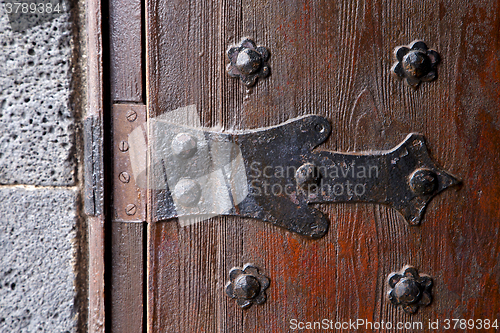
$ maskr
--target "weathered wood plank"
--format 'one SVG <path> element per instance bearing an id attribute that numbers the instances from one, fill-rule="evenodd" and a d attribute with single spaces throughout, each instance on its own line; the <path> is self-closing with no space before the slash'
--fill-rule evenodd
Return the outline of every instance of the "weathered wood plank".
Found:
<path id="1" fill-rule="evenodd" d="M 111 332 L 118 332 L 129 333 L 143 332 L 144 324 L 144 276 L 145 272 L 144 251 L 145 224 L 141 223 L 117 222 L 112 222 L 110 231 L 112 235 L 111 246 L 111 260 L 109 298 L 109 315 Z"/>
<path id="2" fill-rule="evenodd" d="M 88 292 L 89 301 L 88 306 L 88 331 L 94 333 L 105 332 L 105 301 L 104 296 L 105 292 L 104 271 L 104 215 L 97 216 L 89 216 L 87 220 L 89 233 L 88 238 L 89 273 Z M 87 12 L 86 19 L 88 57 L 87 62 L 87 117 L 93 117 L 102 123 L 103 115 L 103 92 L 102 85 L 103 79 L 102 56 L 103 52 L 102 37 L 102 21 L 101 0 L 87 0 L 86 3 Z M 104 184 L 100 184 L 101 188 Z"/>
<path id="3" fill-rule="evenodd" d="M 144 259 L 145 254 L 146 230 L 145 222 L 146 214 L 146 192 L 137 181 L 137 175 L 132 165 L 132 158 L 140 165 L 145 166 L 145 162 L 139 163 L 139 151 L 147 148 L 142 146 L 129 135 L 138 127 L 140 136 L 146 119 L 146 106 L 135 104 L 114 104 L 111 109 L 112 125 L 113 179 L 112 177 L 113 204 L 111 217 L 112 221 L 107 229 L 110 234 L 110 266 L 107 273 L 109 278 L 107 305 L 108 309 L 108 326 L 112 332 L 143 332 L 145 327 L 145 308 L 144 287 L 146 267 Z M 130 177 L 128 182 L 119 181 L 119 177 L 125 171 Z M 146 154 L 144 150 L 144 160 Z"/>
<path id="4" fill-rule="evenodd" d="M 110 87 L 111 98 L 113 102 L 143 102 L 143 64 L 142 54 L 143 50 L 142 39 L 142 5 L 140 0 L 111 0 L 109 3 L 109 27 L 110 73 Z"/>
<path id="5" fill-rule="evenodd" d="M 500 82 L 498 1 L 468 3 L 453 1 L 298 1 L 270 2 L 265 1 L 173 2 L 165 3 L 151 0 L 147 2 L 148 32 L 148 92 L 151 98 L 148 108 L 151 117 L 194 103 L 205 126 L 221 125 L 226 129 L 245 129 L 273 125 L 298 115 L 312 113 L 327 116 L 333 124 L 332 136 L 321 148 L 342 151 L 392 148 L 410 132 L 420 132 L 426 136 L 432 156 L 445 169 L 463 179 L 463 187 L 446 191 L 432 201 L 421 226 L 411 228 L 398 213 L 386 207 L 364 204 L 333 204 L 320 206 L 332 221 L 328 234 L 320 240 L 308 240 L 260 221 L 219 217 L 187 227 L 179 227 L 174 220 L 149 225 L 149 264 L 148 326 L 151 332 L 177 330 L 184 332 L 286 332 L 291 319 L 314 321 L 326 318 L 337 322 L 360 318 L 372 321 L 413 322 L 449 318 L 494 318 L 500 310 L 500 299 L 491 292 L 500 289 L 499 243 L 500 219 L 500 172 L 496 166 L 499 156 L 500 128 L 498 87 Z M 407 44 L 417 38 L 425 41 L 442 55 L 438 80 L 413 90 L 391 76 L 389 71 L 394 61 L 392 51 L 396 46 Z M 249 96 L 238 80 L 225 75 L 226 47 L 248 35 L 271 50 L 272 77 L 258 83 Z M 434 303 L 411 317 L 387 301 L 387 275 L 409 263 L 434 278 Z M 255 263 L 271 280 L 267 303 L 242 311 L 223 291 L 230 267 Z"/>
<path id="6" fill-rule="evenodd" d="M 103 218 L 102 215 L 95 217 L 88 217 L 89 231 L 89 285 L 88 289 L 89 295 L 89 311 L 88 326 L 89 332 L 105 332 L 105 301 L 104 297 L 105 293 L 104 270 L 104 227 Z"/>

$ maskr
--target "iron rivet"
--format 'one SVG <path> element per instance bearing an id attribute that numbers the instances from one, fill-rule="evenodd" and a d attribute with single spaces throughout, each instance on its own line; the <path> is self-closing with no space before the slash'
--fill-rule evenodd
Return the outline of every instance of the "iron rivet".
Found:
<path id="1" fill-rule="evenodd" d="M 127 113 L 126 117 L 129 122 L 133 122 L 137 119 L 137 115 L 136 111 L 133 110 L 129 110 Z"/>
<path id="2" fill-rule="evenodd" d="M 417 89 L 421 82 L 429 82 L 435 80 L 437 77 L 437 65 L 440 61 L 440 56 L 435 50 L 429 49 L 423 41 L 416 40 L 407 46 L 400 46 L 395 49 L 394 54 L 397 61 L 394 65 L 391 70 L 394 74 L 400 78 L 405 79 L 407 84 L 411 86 L 412 88 Z"/>
<path id="3" fill-rule="evenodd" d="M 121 152 L 125 152 L 128 151 L 129 147 L 129 145 L 127 141 L 121 141 L 119 144 L 119 149 Z"/>
<path id="4" fill-rule="evenodd" d="M 242 74 L 249 75 L 254 73 L 259 70 L 262 63 L 262 58 L 260 54 L 256 51 L 252 49 L 245 49 L 240 52 L 237 57 L 236 63 L 236 67 L 239 69 Z"/>
<path id="5" fill-rule="evenodd" d="M 412 314 L 416 312 L 419 307 L 428 306 L 432 300 L 431 290 L 433 282 L 432 278 L 425 274 L 419 274 L 417 270 L 411 266 L 406 266 L 399 272 L 391 273 L 388 278 L 388 283 L 390 288 L 388 295 L 389 300 L 396 306 L 401 306 L 405 312 Z"/>
<path id="6" fill-rule="evenodd" d="M 195 138 L 191 135 L 186 133 L 180 133 L 176 135 L 172 141 L 171 148 L 174 155 L 180 158 L 186 159 L 192 157 L 195 153 L 197 149 L 197 142 Z"/>
<path id="7" fill-rule="evenodd" d="M 119 175 L 119 180 L 123 183 L 128 183 L 130 180 L 130 175 L 126 172 L 121 172 Z"/>
<path id="8" fill-rule="evenodd" d="M 310 163 L 306 163 L 297 169 L 295 176 L 298 186 L 304 190 L 307 190 L 309 187 L 309 185 L 317 185 L 320 176 L 318 170 L 314 164 Z"/>
<path id="9" fill-rule="evenodd" d="M 233 77 L 239 77 L 245 86 L 248 88 L 253 87 L 259 78 L 262 79 L 270 75 L 270 68 L 267 62 L 269 60 L 270 54 L 268 49 L 262 46 L 257 46 L 254 41 L 248 38 L 243 38 L 240 43 L 241 44 L 230 47 L 227 52 L 227 55 L 230 62 L 227 67 L 228 74 Z"/>
<path id="10" fill-rule="evenodd" d="M 421 78 L 424 75 L 430 71 L 431 65 L 430 61 L 424 51 L 418 50 L 412 50 L 405 55 L 402 60 L 402 65 L 404 69 L 408 74 L 417 78 Z"/>
<path id="11" fill-rule="evenodd" d="M 244 309 L 248 308 L 255 304 L 259 305 L 264 303 L 267 298 L 265 291 L 269 286 L 270 282 L 269 278 L 259 272 L 259 269 L 251 264 L 246 264 L 243 268 L 235 267 L 230 270 L 229 275 L 229 280 L 226 285 L 225 290 L 228 296 L 236 300 L 238 306 Z"/>
<path id="12" fill-rule="evenodd" d="M 129 204 L 127 205 L 125 210 L 127 215 L 131 216 L 135 215 L 137 208 L 135 204 Z"/>
<path id="13" fill-rule="evenodd" d="M 239 298 L 252 299 L 256 297 L 260 291 L 260 284 L 256 277 L 247 274 L 243 274 L 238 277 L 234 282 L 234 295 Z"/>
<path id="14" fill-rule="evenodd" d="M 192 207 L 196 205 L 200 199 L 201 195 L 201 188 L 200 184 L 196 181 L 188 178 L 182 178 L 175 186 L 174 191 L 174 195 L 178 202 L 183 206 L 188 207 Z"/>
<path id="15" fill-rule="evenodd" d="M 431 170 L 427 169 L 418 169 L 414 171 L 410 177 L 410 182 L 409 180 L 410 187 L 415 194 L 420 195 L 429 195 L 433 193 L 437 188 L 438 182 L 436 173 Z"/>

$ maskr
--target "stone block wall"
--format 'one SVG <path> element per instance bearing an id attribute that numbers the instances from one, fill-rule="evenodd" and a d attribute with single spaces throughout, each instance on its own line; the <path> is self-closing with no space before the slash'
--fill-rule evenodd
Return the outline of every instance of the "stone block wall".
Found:
<path id="1" fill-rule="evenodd" d="M 62 332 L 76 332 L 85 330 L 85 221 L 81 218 L 80 169 L 81 151 L 80 116 L 84 99 L 82 71 L 83 51 L 80 35 L 83 25 L 81 3 L 64 3 L 64 11 L 57 15 L 47 16 L 37 21 L 27 16 L 9 16 L 9 0 L 4 0 L 0 5 L 0 332 Z"/>

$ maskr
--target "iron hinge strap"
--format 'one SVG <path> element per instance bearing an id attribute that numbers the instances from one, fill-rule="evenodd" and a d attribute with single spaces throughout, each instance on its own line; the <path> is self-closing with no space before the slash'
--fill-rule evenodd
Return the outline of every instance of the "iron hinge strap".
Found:
<path id="1" fill-rule="evenodd" d="M 149 125 L 151 155 L 148 180 L 154 197 L 153 222 L 179 217 L 182 224 L 190 224 L 216 215 L 230 215 L 260 219 L 303 235 L 315 238 L 321 237 L 327 232 L 329 221 L 325 214 L 313 207 L 313 203 L 340 202 L 361 202 L 386 204 L 400 212 L 410 225 L 418 225 L 422 219 L 425 208 L 432 198 L 445 189 L 459 182 L 456 178 L 438 167 L 429 156 L 424 137 L 419 134 L 409 134 L 403 142 L 393 149 L 386 151 L 371 151 L 355 153 L 342 153 L 314 149 L 328 138 L 332 129 L 329 121 L 322 116 L 310 115 L 290 120 L 274 127 L 234 133 L 227 133 L 180 125 L 174 122 L 152 121 Z"/>

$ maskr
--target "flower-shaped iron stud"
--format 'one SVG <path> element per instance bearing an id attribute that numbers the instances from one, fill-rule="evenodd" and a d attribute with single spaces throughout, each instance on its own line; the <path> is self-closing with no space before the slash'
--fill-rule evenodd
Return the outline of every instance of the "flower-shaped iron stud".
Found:
<path id="1" fill-rule="evenodd" d="M 388 283 L 391 289 L 388 294 L 389 300 L 396 306 L 401 306 L 405 312 L 412 314 L 416 312 L 420 306 L 426 306 L 430 304 L 432 300 L 431 292 L 432 284 L 432 279 L 428 276 L 424 274 L 419 275 L 418 271 L 413 267 L 409 266 L 405 266 L 402 271 L 390 274 L 388 279 Z"/>
<path id="2" fill-rule="evenodd" d="M 269 279 L 263 275 L 259 273 L 258 268 L 257 268 L 251 264 L 246 264 L 243 269 L 237 268 L 232 268 L 229 274 L 230 280 L 226 285 L 226 292 L 229 297 L 236 299 L 238 305 L 244 309 L 248 308 L 253 304 L 263 304 L 266 300 L 266 295 L 265 291 L 269 286 Z"/>
<path id="3" fill-rule="evenodd" d="M 233 77 L 239 77 L 244 84 L 248 87 L 254 86 L 258 78 L 266 78 L 270 73 L 270 68 L 267 62 L 270 56 L 268 49 L 262 46 L 257 46 L 250 38 L 244 38 L 239 45 L 230 47 L 227 52 L 230 62 L 227 66 L 228 74 Z"/>
<path id="4" fill-rule="evenodd" d="M 392 71 L 394 74 L 401 78 L 405 78 L 408 85 L 415 89 L 417 88 L 422 81 L 426 82 L 433 81 L 437 76 L 437 69 L 436 67 L 440 60 L 439 54 L 434 50 L 428 49 L 427 45 L 422 41 L 417 40 L 413 42 L 408 46 L 401 46 L 396 48 L 394 52 L 396 58 L 398 62 L 393 66 Z"/>

